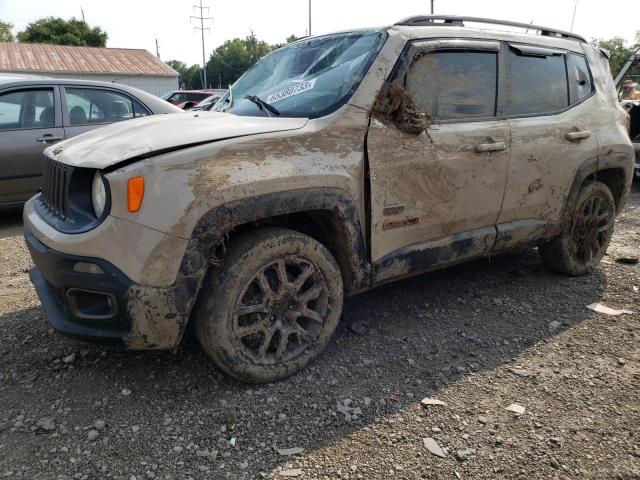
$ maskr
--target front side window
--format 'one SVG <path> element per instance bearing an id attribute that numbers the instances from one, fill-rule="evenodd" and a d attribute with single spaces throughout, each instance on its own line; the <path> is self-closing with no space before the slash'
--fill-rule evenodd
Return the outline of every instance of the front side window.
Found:
<path id="1" fill-rule="evenodd" d="M 256 97 L 274 107 L 282 117 L 301 117 L 316 118 L 332 112 L 342 105 L 353 95 L 388 36 L 385 31 L 375 30 L 336 34 L 299 41 L 285 46 L 265 56 L 236 82 L 214 107 L 215 111 L 227 111 L 236 115 L 251 116 L 276 115 L 246 97 Z"/>
<path id="2" fill-rule="evenodd" d="M 491 117 L 495 115 L 497 87 L 497 53 L 476 51 L 441 51 L 422 55 L 410 67 L 406 77 L 406 89 L 413 100 L 420 106 L 422 111 L 433 119 L 446 120 Z"/>
<path id="3" fill-rule="evenodd" d="M 498 115 L 530 115 L 547 113 L 567 108 L 569 104 L 566 69 L 564 56 L 561 52 L 557 53 L 534 47 L 529 49 L 510 46 L 507 56 L 506 74 L 507 78 L 504 104 L 499 111 Z"/>
<path id="4" fill-rule="evenodd" d="M 84 88 L 66 88 L 67 111 L 70 125 L 80 125 L 110 123 L 122 121 L 149 114 L 147 110 L 129 96 L 108 90 Z"/>
<path id="5" fill-rule="evenodd" d="M 53 89 L 39 89 L 8 92 L 0 95 L 0 130 L 17 129 L 46 128 L 55 126 L 55 115 L 54 96 Z"/>

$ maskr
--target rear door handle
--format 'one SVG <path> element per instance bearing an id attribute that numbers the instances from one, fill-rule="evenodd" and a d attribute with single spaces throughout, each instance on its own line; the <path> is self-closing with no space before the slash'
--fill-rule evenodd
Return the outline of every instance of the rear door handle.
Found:
<path id="1" fill-rule="evenodd" d="M 475 144 L 474 147 L 475 152 L 478 153 L 492 152 L 503 151 L 507 148 L 505 142 L 494 142 L 490 143 Z"/>
<path id="2" fill-rule="evenodd" d="M 574 132 L 569 132 L 565 134 L 565 138 L 570 141 L 577 141 L 586 139 L 590 137 L 592 132 L 588 131 L 576 131 Z"/>
<path id="3" fill-rule="evenodd" d="M 44 144 L 49 143 L 55 142 L 63 140 L 63 137 L 59 136 L 54 136 L 51 134 L 45 134 L 41 137 L 36 139 L 37 142 L 44 143 Z"/>

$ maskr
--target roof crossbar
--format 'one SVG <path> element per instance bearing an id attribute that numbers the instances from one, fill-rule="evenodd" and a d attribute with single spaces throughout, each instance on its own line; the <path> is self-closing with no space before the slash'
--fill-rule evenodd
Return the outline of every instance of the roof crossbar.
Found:
<path id="1" fill-rule="evenodd" d="M 401 26 L 464 26 L 464 21 L 468 22 L 515 27 L 538 31 L 540 35 L 575 40 L 581 42 L 587 43 L 587 40 L 583 37 L 574 33 L 525 23 L 502 20 L 463 16 L 439 15 L 423 15 L 409 17 L 399 21 L 394 25 Z"/>

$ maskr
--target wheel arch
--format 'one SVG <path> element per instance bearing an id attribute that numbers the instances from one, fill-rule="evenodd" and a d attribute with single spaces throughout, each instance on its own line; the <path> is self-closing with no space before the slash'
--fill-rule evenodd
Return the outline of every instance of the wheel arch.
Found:
<path id="1" fill-rule="evenodd" d="M 580 166 L 577 171 L 567 197 L 561 218 L 563 222 L 566 222 L 571 214 L 581 188 L 587 183 L 591 181 L 599 181 L 605 184 L 611 191 L 615 200 L 617 213 L 620 213 L 626 202 L 629 192 L 632 179 L 633 165 L 634 160 L 625 153 L 611 153 L 589 159 Z"/>
<path id="2" fill-rule="evenodd" d="M 335 188 L 310 188 L 266 194 L 230 202 L 214 208 L 202 216 L 194 229 L 191 241 L 193 248 L 210 263 L 224 254 L 225 247 L 238 235 L 252 229 L 264 226 L 277 226 L 291 229 L 310 236 L 321 243 L 331 251 L 340 267 L 346 292 L 361 290 L 369 285 L 370 269 L 362 226 L 354 198 L 343 190 Z"/>

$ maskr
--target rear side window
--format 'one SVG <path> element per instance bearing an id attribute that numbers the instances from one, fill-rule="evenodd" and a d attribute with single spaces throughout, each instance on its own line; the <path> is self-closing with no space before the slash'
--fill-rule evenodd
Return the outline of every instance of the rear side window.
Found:
<path id="1" fill-rule="evenodd" d="M 570 103 L 573 104 L 587 97 L 592 93 L 593 87 L 591 77 L 586 59 L 582 56 L 570 52 L 566 57 L 569 82 L 569 87 Z"/>
<path id="2" fill-rule="evenodd" d="M 548 113 L 566 108 L 569 104 L 567 78 L 567 72 L 563 52 L 549 54 L 545 49 L 533 47 L 529 49 L 510 46 L 507 56 L 506 83 L 504 104 L 499 110 L 499 115 L 519 115 Z"/>
<path id="3" fill-rule="evenodd" d="M 71 125 L 78 125 L 112 123 L 127 120 L 135 117 L 148 115 L 148 112 L 139 103 L 127 96 L 117 92 L 101 89 L 79 88 L 65 88 L 68 116 Z"/>
<path id="4" fill-rule="evenodd" d="M 495 116 L 497 87 L 497 64 L 498 58 L 496 52 L 469 51 L 440 51 L 426 54 L 414 62 L 406 76 L 406 90 L 423 111 L 435 119 L 450 120 L 489 117 Z"/>

